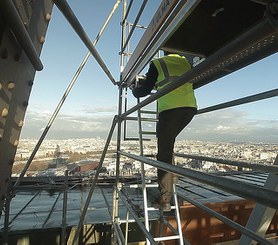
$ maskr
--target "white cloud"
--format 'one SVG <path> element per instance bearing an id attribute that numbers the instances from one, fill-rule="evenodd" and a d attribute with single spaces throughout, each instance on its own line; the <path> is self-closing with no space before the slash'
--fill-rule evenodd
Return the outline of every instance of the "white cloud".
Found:
<path id="1" fill-rule="evenodd" d="M 220 111 L 197 115 L 182 133 L 180 134 L 179 139 L 205 140 L 218 141 L 248 141 L 259 142 L 278 143 L 278 125 L 277 120 L 257 120 L 250 119 L 248 114 L 243 111 L 232 109 L 227 109 Z M 111 126 L 114 115 L 113 107 L 108 107 L 106 111 L 104 107 L 87 108 L 88 113 L 83 115 L 71 114 L 65 114 L 63 113 L 57 117 L 49 131 L 48 136 L 50 138 L 65 138 L 98 137 L 106 138 Z M 29 111 L 26 117 L 26 121 L 22 131 L 22 138 L 32 137 L 37 139 L 41 134 L 41 129 L 44 129 L 51 115 L 47 113 L 39 113 L 36 111 Z M 128 122 L 128 135 L 137 136 L 138 134 L 138 127 L 137 122 Z M 150 124 L 146 124 L 147 128 L 150 128 Z M 99 112 L 104 111 L 103 114 Z"/>

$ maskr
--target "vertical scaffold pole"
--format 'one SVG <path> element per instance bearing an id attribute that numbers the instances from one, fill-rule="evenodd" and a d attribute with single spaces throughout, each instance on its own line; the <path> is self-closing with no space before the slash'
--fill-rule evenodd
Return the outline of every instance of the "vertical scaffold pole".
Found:
<path id="1" fill-rule="evenodd" d="M 141 177 L 142 183 L 143 201 L 144 210 L 145 226 L 146 230 L 149 231 L 149 219 L 147 201 L 147 194 L 145 178 L 145 171 L 144 164 L 145 163 L 141 162 Z M 139 136 L 140 154 L 142 156 L 144 156 L 143 145 L 142 126 L 141 113 L 141 109 L 138 109 L 138 122 Z M 150 242 L 147 238 L 146 240 L 146 244 L 149 245 L 150 243 Z M 138 104 L 140 103 L 140 99 L 138 98 L 137 100 Z"/>
<path id="2" fill-rule="evenodd" d="M 62 224 L 61 241 L 61 245 L 65 245 L 66 243 L 66 231 L 67 223 L 66 225 L 67 219 L 67 210 L 68 192 L 68 170 L 66 170 L 65 173 L 64 194 L 63 197 L 63 207 L 62 220 Z"/>

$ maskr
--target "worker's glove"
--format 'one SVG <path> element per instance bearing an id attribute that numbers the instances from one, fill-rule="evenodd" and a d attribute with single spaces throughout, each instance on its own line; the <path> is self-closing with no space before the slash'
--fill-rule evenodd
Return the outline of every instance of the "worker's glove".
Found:
<path id="1" fill-rule="evenodd" d="M 144 75 L 137 75 L 136 78 L 136 87 L 139 87 L 143 85 L 146 79 L 146 76 Z"/>

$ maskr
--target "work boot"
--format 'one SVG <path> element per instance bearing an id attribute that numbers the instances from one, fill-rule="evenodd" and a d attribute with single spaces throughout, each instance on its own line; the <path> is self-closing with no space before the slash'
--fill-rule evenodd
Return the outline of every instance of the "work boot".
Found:
<path id="1" fill-rule="evenodd" d="M 163 194 L 165 195 L 162 195 L 155 200 L 153 205 L 154 207 L 155 208 L 160 209 L 162 211 L 171 211 L 171 203 L 170 205 L 171 196 L 167 194 Z"/>

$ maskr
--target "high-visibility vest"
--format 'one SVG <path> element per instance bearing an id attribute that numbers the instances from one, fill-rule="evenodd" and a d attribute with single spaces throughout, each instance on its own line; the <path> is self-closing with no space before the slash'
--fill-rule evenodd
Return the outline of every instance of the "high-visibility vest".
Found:
<path id="1" fill-rule="evenodd" d="M 156 83 L 156 87 L 158 91 L 169 84 L 176 78 L 180 76 L 186 72 L 191 69 L 191 66 L 186 58 L 182 56 L 175 54 L 170 54 L 163 57 L 152 61 L 156 68 L 158 72 L 158 77 Z M 184 107 L 190 107 L 197 108 L 196 98 L 195 97 L 192 83 L 188 82 L 158 99 L 158 112 L 160 112 L 171 109 L 175 108 Z"/>

